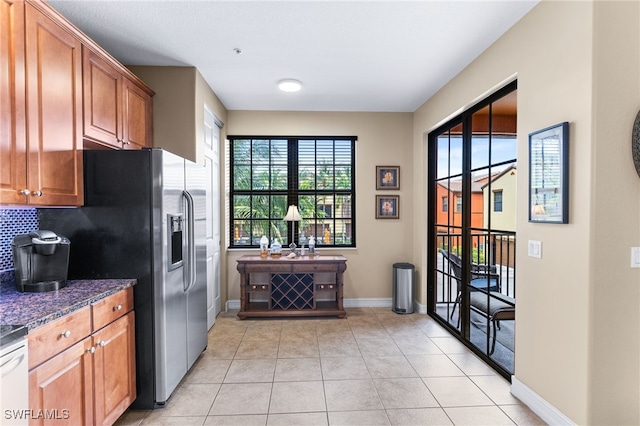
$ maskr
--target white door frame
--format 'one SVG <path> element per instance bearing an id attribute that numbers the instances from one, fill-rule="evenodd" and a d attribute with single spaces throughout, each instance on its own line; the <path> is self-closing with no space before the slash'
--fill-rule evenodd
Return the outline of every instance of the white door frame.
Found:
<path id="1" fill-rule="evenodd" d="M 210 108 L 205 103 L 204 108 L 204 149 L 205 165 L 207 169 L 207 205 L 206 209 L 207 219 L 206 245 L 207 267 L 207 328 L 209 329 L 214 325 L 216 317 L 221 312 L 220 253 L 221 240 L 220 235 L 220 148 L 220 132 L 223 125 L 222 121 L 218 119 Z"/>

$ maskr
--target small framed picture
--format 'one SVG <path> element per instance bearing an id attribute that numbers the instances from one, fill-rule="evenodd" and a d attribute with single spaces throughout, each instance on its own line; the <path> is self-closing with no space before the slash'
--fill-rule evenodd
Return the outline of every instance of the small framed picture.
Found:
<path id="1" fill-rule="evenodd" d="M 400 166 L 376 166 L 376 190 L 400 190 Z"/>
<path id="2" fill-rule="evenodd" d="M 388 196 L 384 195 L 376 195 L 376 219 L 399 219 L 399 195 L 392 195 Z"/>

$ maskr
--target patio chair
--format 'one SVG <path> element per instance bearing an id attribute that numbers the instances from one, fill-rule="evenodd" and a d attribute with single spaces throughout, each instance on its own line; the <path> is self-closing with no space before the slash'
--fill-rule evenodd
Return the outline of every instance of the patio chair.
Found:
<path id="1" fill-rule="evenodd" d="M 496 271 L 496 266 L 475 263 L 471 262 L 471 279 L 469 283 L 471 292 L 479 291 L 488 292 L 501 292 L 500 276 Z M 451 274 L 457 282 L 457 295 L 450 317 L 452 319 L 455 312 L 456 306 L 460 304 L 462 293 L 462 259 L 457 255 L 442 249 L 441 252 L 448 262 L 449 270 Z"/>
<path id="2" fill-rule="evenodd" d="M 487 315 L 489 320 L 492 324 L 492 344 L 488 355 L 494 354 L 497 338 L 497 330 L 500 329 L 500 321 L 505 320 L 515 320 L 515 299 L 498 292 L 492 292 L 486 293 L 477 291 L 470 294 L 470 305 L 472 309 L 483 314 Z"/>

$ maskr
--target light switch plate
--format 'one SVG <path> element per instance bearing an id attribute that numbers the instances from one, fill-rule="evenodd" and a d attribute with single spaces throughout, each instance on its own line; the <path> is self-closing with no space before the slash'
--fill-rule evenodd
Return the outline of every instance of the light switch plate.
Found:
<path id="1" fill-rule="evenodd" d="M 632 247 L 631 250 L 631 268 L 640 268 L 640 247 Z"/>
<path id="2" fill-rule="evenodd" d="M 529 240 L 528 243 L 528 255 L 529 257 L 540 258 L 542 257 L 541 248 L 541 241 L 533 240 Z"/>

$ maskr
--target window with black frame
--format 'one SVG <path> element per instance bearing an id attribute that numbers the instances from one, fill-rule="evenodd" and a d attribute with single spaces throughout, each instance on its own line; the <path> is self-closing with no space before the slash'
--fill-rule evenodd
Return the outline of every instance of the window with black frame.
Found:
<path id="1" fill-rule="evenodd" d="M 261 237 L 266 236 L 271 244 L 276 238 L 284 247 L 295 241 L 296 245 L 307 244 L 310 236 L 314 236 L 317 247 L 355 247 L 355 137 L 279 137 L 229 136 L 230 166 L 230 248 L 247 248 L 259 247 Z M 290 205 L 297 205 L 301 218 L 298 222 L 283 221 Z"/>

